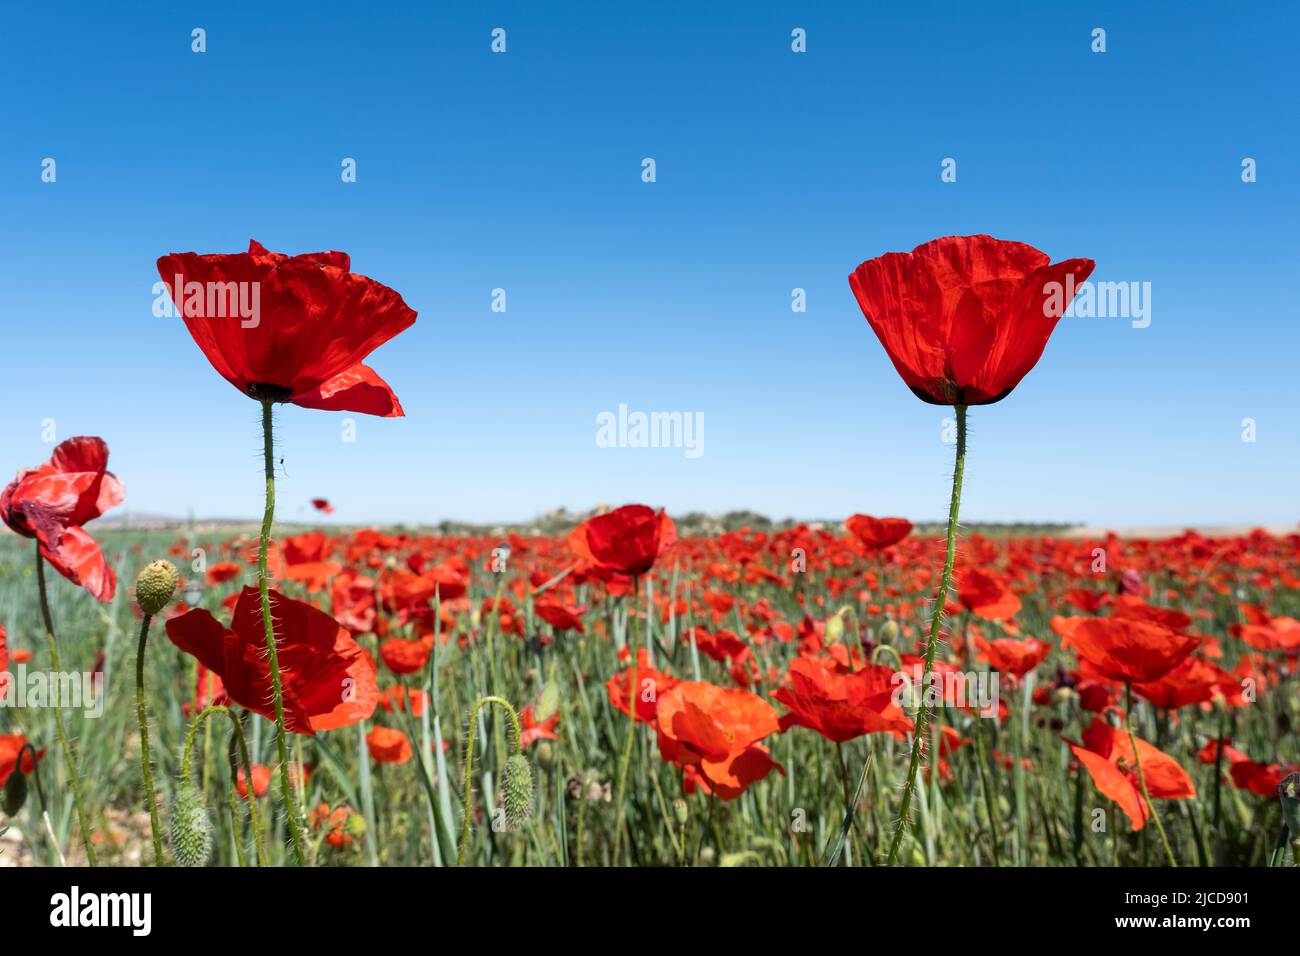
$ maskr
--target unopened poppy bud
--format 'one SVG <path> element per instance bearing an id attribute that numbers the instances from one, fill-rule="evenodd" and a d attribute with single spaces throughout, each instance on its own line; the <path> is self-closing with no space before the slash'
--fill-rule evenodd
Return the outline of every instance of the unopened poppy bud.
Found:
<path id="1" fill-rule="evenodd" d="M 712 866 L 716 856 L 715 850 L 711 847 L 704 847 L 699 852 L 699 857 L 700 863 L 704 866 Z"/>
<path id="2" fill-rule="evenodd" d="M 523 753 L 516 753 L 509 758 L 506 764 L 502 786 L 503 792 L 503 803 L 507 825 L 512 831 L 522 827 L 532 817 L 533 801 L 533 776 L 531 767 Z"/>
<path id="3" fill-rule="evenodd" d="M 845 626 L 842 613 L 837 613 L 826 622 L 824 634 L 825 639 L 825 643 L 830 644 L 840 641 L 843 635 Z"/>
<path id="4" fill-rule="evenodd" d="M 156 614 L 163 609 L 174 594 L 178 579 L 177 568 L 168 560 L 156 560 L 145 567 L 139 574 L 136 581 L 136 598 L 141 610 L 148 615 Z"/>
<path id="5" fill-rule="evenodd" d="M 212 826 L 208 811 L 200 793 L 190 782 L 186 781 L 181 786 L 173 804 L 170 816 L 170 843 L 176 864 L 187 867 L 201 867 L 207 864 L 212 848 Z"/>
<path id="6" fill-rule="evenodd" d="M 881 626 L 878 633 L 879 643 L 886 644 L 892 644 L 896 643 L 899 635 L 899 625 L 892 619 L 887 619 Z"/>
<path id="7" fill-rule="evenodd" d="M 689 806 L 685 800 L 680 798 L 673 801 L 673 810 L 676 821 L 679 826 L 685 826 L 689 816 Z"/>
<path id="8" fill-rule="evenodd" d="M 15 767 L 5 784 L 3 791 L 3 798 L 0 802 L 6 816 L 11 817 L 16 816 L 25 803 L 28 792 L 26 776 L 19 768 Z"/>

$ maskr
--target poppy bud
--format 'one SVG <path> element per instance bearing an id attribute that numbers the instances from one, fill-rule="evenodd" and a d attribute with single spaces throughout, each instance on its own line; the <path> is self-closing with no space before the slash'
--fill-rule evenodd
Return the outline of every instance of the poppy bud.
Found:
<path id="1" fill-rule="evenodd" d="M 168 560 L 158 560 L 149 564 L 139 573 L 136 583 L 136 598 L 141 610 L 148 615 L 156 614 L 163 609 L 174 594 L 178 578 L 177 568 Z"/>
<path id="2" fill-rule="evenodd" d="M 3 798 L 0 802 L 6 816 L 12 817 L 16 816 L 25 803 L 28 792 L 26 776 L 20 769 L 15 768 L 6 781 L 3 792 Z"/>
<path id="3" fill-rule="evenodd" d="M 824 634 L 826 644 L 834 643 L 840 641 L 843 635 L 845 626 L 843 616 L 843 611 L 837 613 L 826 622 Z"/>
<path id="4" fill-rule="evenodd" d="M 673 801 L 673 808 L 674 816 L 679 827 L 683 827 L 687 822 L 689 814 L 689 806 L 685 800 L 680 798 Z"/>
<path id="5" fill-rule="evenodd" d="M 201 867 L 207 864 L 212 848 L 212 826 L 208 811 L 199 792 L 190 782 L 186 781 L 181 786 L 174 801 L 170 816 L 170 842 L 174 858 L 179 865 L 189 867 Z"/>
<path id="6" fill-rule="evenodd" d="M 506 764 L 502 785 L 504 806 L 507 826 L 512 830 L 520 828 L 531 819 L 533 806 L 533 776 L 531 767 L 523 753 L 516 753 L 509 758 Z"/>
<path id="7" fill-rule="evenodd" d="M 535 707 L 534 716 L 538 723 L 543 723 L 550 719 L 558 710 L 560 705 L 560 690 L 557 682 L 549 679 L 544 686 Z"/>
<path id="8" fill-rule="evenodd" d="M 896 644 L 899 634 L 899 625 L 892 619 L 887 619 L 881 626 L 878 633 L 879 640 L 881 644 Z"/>

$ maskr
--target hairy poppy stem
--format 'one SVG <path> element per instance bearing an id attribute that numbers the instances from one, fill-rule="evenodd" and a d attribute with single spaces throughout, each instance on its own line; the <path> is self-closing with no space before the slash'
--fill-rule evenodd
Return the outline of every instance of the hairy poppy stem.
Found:
<path id="1" fill-rule="evenodd" d="M 636 713 L 638 666 L 638 651 L 630 639 L 626 645 L 630 653 L 631 665 L 628 694 L 629 712 L 628 729 L 622 752 L 615 807 L 616 818 L 615 827 L 615 838 L 611 863 L 616 866 L 626 823 L 624 808 L 626 788 L 636 731 Z M 639 592 L 634 580 L 634 594 Z M 630 626 L 628 630 L 629 636 L 631 632 Z"/>
<path id="2" fill-rule="evenodd" d="M 162 844 L 155 789 L 153 780 L 144 687 L 145 683 L 144 676 L 146 646 L 152 615 L 147 613 L 143 617 L 137 649 L 136 670 L 136 692 L 137 714 L 141 745 L 141 772 L 149 811 L 154 852 L 156 866 L 163 866 Z"/>
<path id="3" fill-rule="evenodd" d="M 79 824 L 82 833 L 88 864 L 92 867 L 97 865 L 92 839 L 92 833 L 85 810 L 81 781 L 77 764 L 77 759 L 67 736 L 60 699 L 55 689 L 54 713 L 57 732 L 72 786 Z M 44 570 L 44 559 L 39 546 L 35 550 L 39 599 L 51 655 L 51 665 L 56 674 L 62 674 L 57 642 L 49 609 Z"/>
<path id="4" fill-rule="evenodd" d="M 283 800 L 296 861 L 299 866 L 305 865 L 299 812 L 291 783 L 287 749 L 281 674 L 278 661 L 277 645 L 269 599 L 268 572 L 268 552 L 275 507 L 275 488 L 273 438 L 273 402 L 262 401 L 262 423 L 266 488 L 264 512 L 259 541 L 258 562 L 258 581 L 261 610 L 267 646 L 277 730 L 277 744 Z"/>
<path id="5" fill-rule="evenodd" d="M 899 812 L 899 821 L 894 833 L 887 859 L 887 865 L 891 866 L 895 863 L 904 832 L 908 827 L 910 807 L 930 715 L 926 691 L 936 652 L 943 615 L 953 574 L 958 518 L 966 452 L 966 406 L 958 404 L 955 408 L 957 423 L 957 444 L 947 531 L 945 560 L 927 641 L 924 666 L 920 684 L 921 703 L 916 717 L 908 771 Z"/>
<path id="6" fill-rule="evenodd" d="M 1126 683 L 1125 723 L 1133 753 L 1140 789 L 1148 809 L 1157 827 L 1168 861 L 1172 867 L 1177 868 L 1178 864 L 1170 846 L 1165 829 L 1149 794 L 1137 746 L 1137 741 L 1132 726 L 1131 718 L 1132 698 L 1132 683 Z"/>
<path id="7" fill-rule="evenodd" d="M 193 746 L 199 729 L 214 714 L 226 714 L 233 726 L 232 735 L 238 745 L 245 776 L 246 797 L 250 808 L 250 824 L 253 830 L 256 855 L 259 866 L 266 866 L 265 853 L 257 809 L 251 762 L 245 736 L 238 716 L 226 706 L 213 704 L 206 707 L 193 721 L 187 733 L 182 762 L 182 782 L 190 781 Z M 232 775 L 232 791 L 237 791 L 237 770 Z"/>
<path id="8" fill-rule="evenodd" d="M 515 754 L 522 753 L 520 720 L 513 706 L 506 699 L 496 696 L 486 696 L 478 699 L 471 711 L 469 718 L 464 766 L 463 817 L 457 860 L 457 867 L 464 866 L 466 853 L 470 835 L 472 815 L 472 794 L 473 752 L 476 739 L 477 717 L 483 706 L 496 705 L 505 709 L 510 719 L 512 725 Z"/>

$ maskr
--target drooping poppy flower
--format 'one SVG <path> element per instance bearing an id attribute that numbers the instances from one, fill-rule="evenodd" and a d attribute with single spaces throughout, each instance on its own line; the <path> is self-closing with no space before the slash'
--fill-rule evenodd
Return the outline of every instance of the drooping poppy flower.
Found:
<path id="1" fill-rule="evenodd" d="M 350 634 L 333 618 L 309 604 L 289 598 L 271 588 L 270 605 L 281 670 L 285 724 L 289 731 L 308 735 L 353 724 L 370 717 L 378 699 L 374 668 Z M 240 592 L 229 629 L 224 627 L 206 610 L 196 609 L 168 621 L 165 629 L 173 643 L 220 677 L 226 693 L 235 702 L 270 719 L 274 719 L 271 682 L 258 590 L 247 586 Z"/>
<path id="2" fill-rule="evenodd" d="M 254 797 L 260 798 L 268 794 L 271 775 L 270 768 L 262 764 L 251 764 Z M 247 780 L 244 768 L 240 766 L 237 770 L 236 777 L 236 788 L 241 798 L 247 799 L 248 791 Z"/>
<path id="3" fill-rule="evenodd" d="M 878 551 L 891 546 L 906 538 L 913 528 L 912 523 L 904 518 L 877 518 L 863 514 L 854 514 L 845 520 L 845 527 L 856 542 L 866 551 Z"/>
<path id="4" fill-rule="evenodd" d="M 1136 738 L 1136 756 L 1127 731 L 1112 726 L 1102 718 L 1095 718 L 1084 732 L 1082 745 L 1067 741 L 1072 752 L 1089 773 L 1099 791 L 1117 804 L 1129 819 L 1134 832 L 1142 829 L 1151 813 L 1142 796 L 1136 761 L 1140 758 L 1143 777 L 1151 798 L 1177 799 L 1196 796 L 1195 788 L 1189 776 L 1173 758 L 1140 738 Z"/>
<path id="5" fill-rule="evenodd" d="M 1101 677 L 1120 682 L 1138 684 L 1156 681 L 1182 663 L 1200 644 L 1199 638 L 1178 634 L 1160 625 L 1143 621 L 1113 618 L 1053 618 L 1052 628 L 1063 637 L 1061 645 L 1063 649 L 1073 648 L 1081 661 L 1085 662 Z"/>
<path id="6" fill-rule="evenodd" d="M 408 736 L 398 730 L 385 727 L 375 727 L 367 735 L 367 746 L 372 759 L 379 764 L 403 764 L 410 760 L 414 754 Z"/>
<path id="7" fill-rule="evenodd" d="M 892 669 L 879 665 L 867 664 L 861 670 L 845 673 L 824 658 L 799 656 L 790 661 L 788 672 L 789 685 L 777 688 L 771 696 L 790 711 L 779 719 L 780 730 L 785 731 L 794 726 L 806 727 L 833 741 L 844 742 L 866 734 L 884 732 L 904 734 L 913 730 L 913 723 L 893 700 L 897 686 Z"/>
<path id="8" fill-rule="evenodd" d="M 0 734 L 0 787 L 4 786 L 9 777 L 19 766 L 19 754 L 22 754 L 21 770 L 25 774 L 31 774 L 35 767 L 35 762 L 32 757 L 32 751 L 23 751 L 24 747 L 28 741 L 25 736 L 18 734 L 8 735 Z M 45 752 L 44 748 L 36 751 L 37 759 L 43 759 Z"/>
<path id="9" fill-rule="evenodd" d="M 862 263 L 848 278 L 859 305 L 904 382 L 922 401 L 943 405 L 977 405 L 995 403 L 1008 395 L 1038 361 L 1052 332 L 1078 288 L 1090 275 L 1096 263 L 1089 259 L 1071 259 L 1052 265 L 1048 256 L 1027 244 L 980 235 L 943 237 L 917 247 L 910 253 L 890 253 Z"/>
<path id="10" fill-rule="evenodd" d="M 977 616 L 987 620 L 1008 621 L 1021 609 L 1021 601 L 1011 590 L 1004 579 L 1000 576 L 977 567 L 970 567 L 961 571 L 958 578 L 958 596 L 961 604 L 964 608 Z"/>
<path id="11" fill-rule="evenodd" d="M 320 498 L 314 498 L 310 500 L 314 509 L 327 515 L 333 513 L 334 509 L 328 499 Z"/>
<path id="12" fill-rule="evenodd" d="M 740 689 L 716 687 L 708 682 L 680 682 L 660 697 L 655 720 L 661 756 L 685 769 L 684 784 L 688 793 L 693 786 L 700 786 L 724 800 L 736 799 L 750 784 L 765 778 L 774 768 L 784 775 L 784 770 L 758 742 L 780 728 L 775 710 L 761 697 Z"/>
<path id="13" fill-rule="evenodd" d="M 246 253 L 220 254 L 173 253 L 157 260 L 159 274 L 196 344 L 217 372 L 244 394 L 260 401 L 287 402 L 309 408 L 355 412 L 390 417 L 404 414 L 399 401 L 386 382 L 362 362 L 370 352 L 415 323 L 416 315 L 393 289 L 350 271 L 350 256 L 336 251 L 291 256 L 270 252 L 254 240 Z"/>
<path id="14" fill-rule="evenodd" d="M 1022 640 L 1007 638 L 987 640 L 976 636 L 975 644 L 982 658 L 988 662 L 994 669 L 1018 678 L 1032 670 L 1044 660 L 1051 649 L 1050 645 L 1032 638 Z"/>
<path id="15" fill-rule="evenodd" d="M 124 487 L 107 468 L 109 452 L 106 443 L 98 437 L 79 436 L 58 444 L 48 462 L 34 468 L 22 469 L 0 495 L 0 517 L 16 534 L 35 539 L 45 560 L 63 576 L 104 602 L 113 599 L 117 578 L 93 539 L 82 526 L 125 500 Z"/>
<path id="16" fill-rule="evenodd" d="M 621 507 L 605 514 L 589 518 L 572 531 L 568 540 L 571 550 L 586 564 L 627 576 L 637 576 L 648 572 L 661 554 L 676 542 L 676 526 L 663 510 L 656 512 L 647 506 L 634 504 Z"/>

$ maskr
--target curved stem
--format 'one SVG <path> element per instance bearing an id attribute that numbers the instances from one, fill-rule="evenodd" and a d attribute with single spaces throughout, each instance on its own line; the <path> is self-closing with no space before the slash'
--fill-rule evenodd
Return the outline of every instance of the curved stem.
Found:
<path id="1" fill-rule="evenodd" d="M 264 512 L 259 541 L 258 560 L 258 581 L 260 602 L 272 684 L 273 699 L 277 730 L 277 747 L 280 766 L 281 789 L 296 861 L 300 867 L 305 864 L 299 813 L 291 782 L 287 748 L 281 675 L 269 596 L 268 573 L 268 553 L 275 506 L 275 484 L 273 446 L 272 401 L 262 401 L 262 428 L 263 434 L 264 468 L 266 487 Z"/>
<path id="2" fill-rule="evenodd" d="M 152 614 L 144 614 L 137 648 L 136 669 L 136 692 L 137 714 L 141 745 L 141 771 L 149 811 L 154 852 L 156 866 L 163 866 L 162 844 L 156 797 L 153 780 L 144 687 L 145 683 L 144 675 L 145 657 L 148 633 L 152 619 Z"/>
<path id="3" fill-rule="evenodd" d="M 237 742 L 244 770 L 246 795 L 250 810 L 250 824 L 253 830 L 258 866 L 266 866 L 265 852 L 257 808 L 249 751 L 242 726 L 236 714 L 224 705 L 209 705 L 193 721 L 187 733 L 182 762 L 182 780 L 190 779 L 193 746 L 199 729 L 211 715 L 226 714 L 233 726 L 232 735 Z M 237 792 L 237 771 L 232 773 L 232 787 Z"/>
<path id="4" fill-rule="evenodd" d="M 472 816 L 472 788 L 473 758 L 478 716 L 483 707 L 489 705 L 497 705 L 506 710 L 512 725 L 515 753 L 521 752 L 521 727 L 518 715 L 510 703 L 500 696 L 486 696 L 478 699 L 470 712 L 464 766 L 463 789 L 463 818 L 456 866 L 464 866 L 465 857 L 469 840 Z"/>
<path id="5" fill-rule="evenodd" d="M 1132 684 L 1126 684 L 1125 724 L 1127 729 L 1134 758 L 1141 793 L 1152 818 L 1156 824 L 1169 864 L 1175 868 L 1179 866 L 1172 852 L 1165 829 L 1149 794 L 1131 721 L 1132 695 Z"/>
<path id="6" fill-rule="evenodd" d="M 63 752 L 73 791 L 75 804 L 88 863 L 92 867 L 98 865 L 92 841 L 92 833 L 85 810 L 81 781 L 75 754 L 68 739 L 62 713 L 62 705 L 55 690 L 54 713 L 57 733 Z M 48 603 L 44 571 L 44 559 L 38 544 L 36 550 L 36 563 L 39 597 L 51 658 L 51 665 L 56 675 L 62 672 L 57 644 Z"/>
<path id="7" fill-rule="evenodd" d="M 945 560 L 927 641 L 924 665 L 921 682 L 921 704 L 916 718 L 908 772 L 899 813 L 899 821 L 893 837 L 887 859 L 887 865 L 893 865 L 909 822 L 909 813 L 924 744 L 926 727 L 930 716 L 926 692 L 929 676 L 932 670 L 945 606 L 952 579 L 955 556 L 956 536 L 966 451 L 966 406 L 956 405 L 955 410 L 958 428 L 954 471 L 947 531 Z"/>

